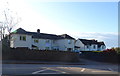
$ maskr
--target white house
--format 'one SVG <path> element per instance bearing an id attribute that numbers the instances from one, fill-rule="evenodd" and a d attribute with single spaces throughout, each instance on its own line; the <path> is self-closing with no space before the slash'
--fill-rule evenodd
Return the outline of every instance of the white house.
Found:
<path id="1" fill-rule="evenodd" d="M 106 47 L 104 43 L 105 42 L 98 42 L 97 40 L 93 40 L 81 39 L 77 39 L 75 42 L 75 50 L 84 51 L 102 51 L 106 49 Z"/>
<path id="2" fill-rule="evenodd" d="M 106 49 L 106 47 L 104 43 L 105 42 L 98 42 L 97 40 L 93 40 L 79 39 L 76 40 L 72 37 L 66 34 L 61 35 L 57 35 L 51 34 L 41 33 L 39 29 L 38 28 L 37 32 L 33 32 L 25 31 L 24 29 L 20 28 L 16 30 L 10 34 L 10 47 L 13 48 L 22 48 L 20 47 L 25 48 L 33 49 L 46 50 L 54 50 L 69 51 L 76 51 L 74 50 L 81 51 L 97 51 L 95 50 L 101 51 Z"/>
<path id="3" fill-rule="evenodd" d="M 44 33 L 40 33 L 40 31 L 38 28 L 37 32 L 33 32 L 25 31 L 24 29 L 20 28 L 16 30 L 10 34 L 10 47 L 13 48 L 23 47 L 31 49 L 47 50 L 58 50 L 69 51 L 73 51 L 74 49 L 74 45 L 75 39 L 70 36 L 66 34 L 60 35 L 48 34 Z"/>

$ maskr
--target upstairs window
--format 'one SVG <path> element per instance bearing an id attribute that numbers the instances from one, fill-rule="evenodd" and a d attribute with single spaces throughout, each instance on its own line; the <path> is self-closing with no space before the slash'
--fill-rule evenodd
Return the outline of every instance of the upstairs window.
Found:
<path id="1" fill-rule="evenodd" d="M 26 41 L 26 36 L 20 36 L 20 40 L 22 41 Z"/>
<path id="2" fill-rule="evenodd" d="M 71 44 L 73 42 L 70 40 L 68 40 L 68 44 Z"/>
<path id="3" fill-rule="evenodd" d="M 39 40 L 38 39 L 34 39 L 34 43 L 39 43 Z"/>

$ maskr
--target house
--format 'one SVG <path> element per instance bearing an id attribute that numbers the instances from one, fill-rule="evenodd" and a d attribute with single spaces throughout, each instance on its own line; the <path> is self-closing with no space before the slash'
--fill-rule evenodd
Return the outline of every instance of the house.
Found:
<path id="1" fill-rule="evenodd" d="M 60 35 L 49 34 L 43 33 L 40 32 L 40 29 L 37 30 L 37 32 L 30 32 L 25 30 L 21 28 L 20 28 L 16 30 L 10 34 L 10 46 L 11 48 L 15 48 L 22 47 L 32 49 L 47 50 L 58 50 L 69 51 L 73 51 L 74 49 L 74 45 L 75 39 L 72 37 L 66 34 Z"/>
<path id="2" fill-rule="evenodd" d="M 106 49 L 106 47 L 104 43 L 105 42 L 98 42 L 97 40 L 93 40 L 81 39 L 77 39 L 75 42 L 75 50 L 84 51 L 94 51 L 99 50 L 97 51 L 102 51 Z"/>
<path id="3" fill-rule="evenodd" d="M 76 40 L 72 37 L 66 34 L 58 35 L 53 34 L 41 33 L 39 28 L 37 31 L 38 32 L 30 32 L 25 30 L 21 28 L 20 28 L 16 30 L 11 33 L 9 37 L 10 37 L 10 47 L 13 48 L 27 48 L 31 49 L 46 50 L 54 50 L 69 51 L 76 51 L 77 49 L 77 52 L 82 51 L 97 51 L 95 50 L 101 51 L 106 49 L 106 47 L 104 43 L 105 42 L 99 42 L 96 40 L 79 39 Z"/>

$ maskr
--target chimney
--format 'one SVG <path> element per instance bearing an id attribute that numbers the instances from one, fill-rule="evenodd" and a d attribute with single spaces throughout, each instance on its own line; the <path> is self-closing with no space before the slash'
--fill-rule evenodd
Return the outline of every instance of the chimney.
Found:
<path id="1" fill-rule="evenodd" d="M 40 33 L 40 29 L 37 29 L 37 33 Z"/>

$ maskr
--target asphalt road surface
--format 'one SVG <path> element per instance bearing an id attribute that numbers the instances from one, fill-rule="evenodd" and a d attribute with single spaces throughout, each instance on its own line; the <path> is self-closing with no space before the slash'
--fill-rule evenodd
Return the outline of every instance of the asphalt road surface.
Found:
<path id="1" fill-rule="evenodd" d="M 85 64 L 77 65 L 73 65 L 75 64 L 69 65 L 65 65 L 49 64 L 50 65 L 46 64 L 2 64 L 2 75 L 35 75 L 50 74 L 118 74 L 118 65 L 116 64 L 103 63 L 92 61 L 82 59 L 82 63 L 83 63 Z"/>

